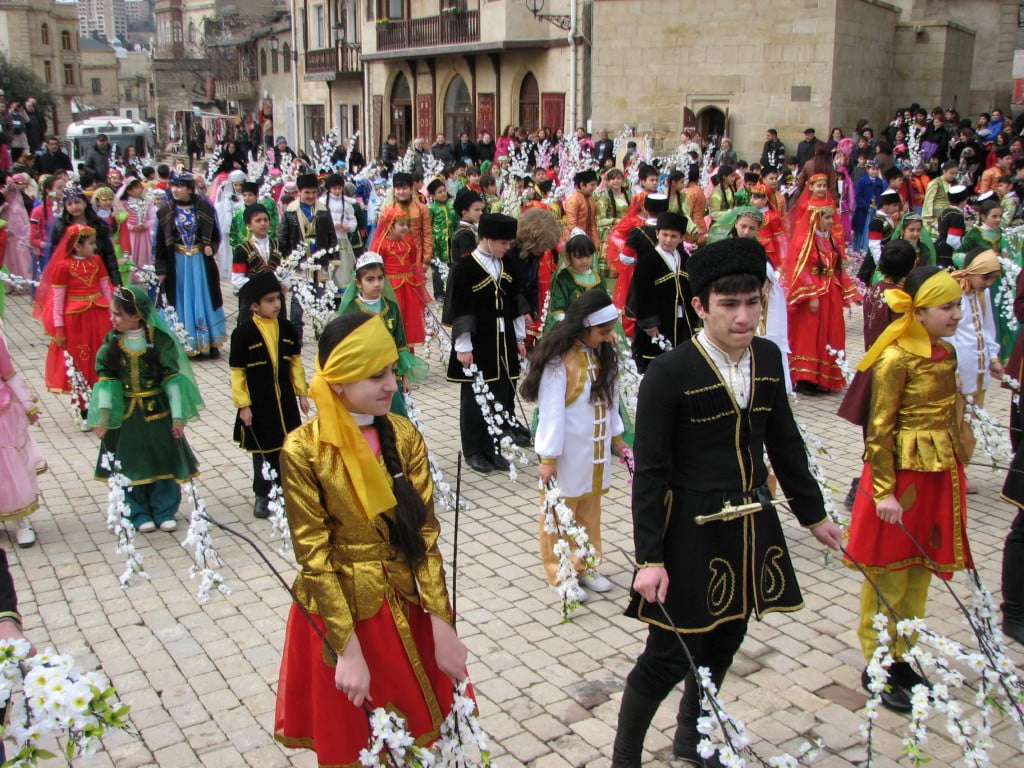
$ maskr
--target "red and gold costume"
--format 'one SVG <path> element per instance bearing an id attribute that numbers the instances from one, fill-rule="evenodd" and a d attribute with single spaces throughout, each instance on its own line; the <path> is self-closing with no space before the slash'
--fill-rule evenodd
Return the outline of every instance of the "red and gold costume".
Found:
<path id="1" fill-rule="evenodd" d="M 578 228 L 582 230 L 589 236 L 596 246 L 600 243 L 597 227 L 597 209 L 596 202 L 592 195 L 586 195 L 578 189 L 564 201 L 564 219 L 565 227 L 564 238 L 567 239 L 574 228 Z"/>
<path id="2" fill-rule="evenodd" d="M 639 212 L 647 196 L 646 192 L 641 191 L 633 197 L 626 215 L 613 226 L 606 245 L 605 256 L 607 262 L 618 276 L 612 298 L 622 317 L 623 329 L 627 336 L 632 337 L 635 323 L 632 319 L 625 316 L 622 311 L 625 307 L 636 263 L 636 253 L 626 253 L 632 263 L 626 264 L 620 258 L 630 232 L 635 228 L 640 227 L 645 223 Z"/>
<path id="3" fill-rule="evenodd" d="M 406 202 L 396 201 L 380 212 L 380 217 L 384 216 L 387 210 L 394 206 L 398 206 L 409 217 L 409 233 L 414 244 L 421 265 L 431 262 L 433 255 L 433 234 L 431 217 L 427 205 L 417 200 Z"/>
<path id="4" fill-rule="evenodd" d="M 885 291 L 886 302 L 901 316 L 891 323 L 867 353 L 859 368 L 872 371 L 871 402 L 866 435 L 866 459 L 848 531 L 847 564 L 854 560 L 868 572 L 902 619 L 923 616 L 931 573 L 948 580 L 954 571 L 974 567 L 966 532 L 967 521 L 964 472 L 965 454 L 959 435 L 957 412 L 956 356 L 952 345 L 942 340 L 933 343 L 914 315 L 914 308 L 939 306 L 959 298 L 959 285 L 944 271 L 927 279 L 913 298 L 899 288 Z M 885 610 L 873 587 L 866 581 L 862 593 L 861 622 L 858 632 L 866 659 L 870 659 L 877 644 L 877 631 L 872 628 L 873 616 Z M 894 496 L 903 508 L 902 523 L 914 540 L 894 524 L 886 523 L 876 513 L 876 504 Z M 895 655 L 899 658 L 905 647 L 899 643 Z"/>
<path id="5" fill-rule="evenodd" d="M 64 393 L 71 392 L 64 353 L 65 349 L 73 357 L 75 365 L 90 386 L 97 382 L 95 359 L 106 335 L 111 329 L 109 310 L 112 290 L 106 267 L 96 253 L 82 259 L 73 253 L 79 240 L 96 235 L 94 229 L 83 225 L 70 225 L 58 244 L 42 277 L 33 308 L 33 317 L 41 322 L 46 333 L 52 337 L 65 336 L 64 346 L 59 346 L 55 339 L 49 344 L 45 368 L 45 382 L 49 391 Z"/>
<path id="6" fill-rule="evenodd" d="M 394 446 L 405 478 L 426 505 L 426 519 L 420 530 L 427 553 L 414 565 L 389 539 L 397 512 L 393 476 L 384 468 L 377 426 L 358 422 L 329 388 L 332 384 L 363 380 L 398 358 L 397 350 L 383 322 L 376 316 L 345 337 L 310 384 L 310 393 L 317 405 L 318 417 L 289 433 L 282 451 L 282 480 L 287 515 L 299 571 L 294 584 L 296 598 L 324 634 L 332 650 L 341 654 L 355 634 L 370 673 L 370 705 L 395 711 L 406 720 L 406 729 L 422 746 L 433 742 L 452 705 L 453 681 L 437 668 L 431 624 L 434 616 L 451 625 L 452 615 L 438 543 L 439 525 L 433 510 L 433 487 L 423 438 L 407 419 L 393 414 L 386 416 L 394 433 Z M 276 740 L 289 747 L 315 749 L 320 766 L 359 766 L 359 752 L 367 746 L 370 732 L 366 715 L 335 687 L 335 659 L 295 604 L 288 618 L 278 689 L 274 731 Z"/>
<path id="7" fill-rule="evenodd" d="M 845 326 L 842 309 L 859 297 L 858 289 L 844 269 L 842 231 L 837 216 L 830 232 L 819 232 L 819 224 L 823 212 L 835 209 L 827 198 L 809 198 L 803 209 L 803 214 L 796 222 L 784 271 L 789 312 L 788 319 L 791 375 L 794 386 L 802 380 L 824 391 L 837 391 L 843 388 L 845 380 L 834 355 L 827 351 L 828 346 L 835 350 L 845 350 Z M 818 301 L 816 311 L 811 308 L 814 299 Z"/>
<path id="8" fill-rule="evenodd" d="M 390 238 L 389 233 L 395 221 L 406 217 L 405 211 L 398 203 L 386 208 L 382 213 L 370 250 L 381 255 L 386 276 L 395 293 L 406 334 L 406 342 L 410 347 L 425 342 L 424 310 L 430 300 L 425 288 L 425 274 L 422 263 L 418 258 L 417 246 L 410 229 L 399 239 Z"/>

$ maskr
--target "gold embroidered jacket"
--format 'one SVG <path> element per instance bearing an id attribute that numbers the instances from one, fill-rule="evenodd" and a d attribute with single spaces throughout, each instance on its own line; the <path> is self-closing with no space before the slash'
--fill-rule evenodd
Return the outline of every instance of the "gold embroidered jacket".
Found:
<path id="1" fill-rule="evenodd" d="M 282 482 L 294 550 L 300 570 L 293 587 L 300 604 L 324 620 L 328 642 L 337 653 L 342 653 L 357 621 L 374 617 L 385 599 L 402 598 L 445 621 L 452 622 L 443 566 L 438 546 L 439 524 L 433 512 L 433 488 L 423 438 L 407 419 L 389 413 L 405 476 L 425 501 L 428 513 L 422 532 L 428 551 L 423 561 L 413 567 L 389 541 L 388 520 L 395 516 L 392 509 L 369 521 L 359 507 L 338 449 L 319 441 L 318 418 L 306 423 L 288 435 L 281 454 Z"/>

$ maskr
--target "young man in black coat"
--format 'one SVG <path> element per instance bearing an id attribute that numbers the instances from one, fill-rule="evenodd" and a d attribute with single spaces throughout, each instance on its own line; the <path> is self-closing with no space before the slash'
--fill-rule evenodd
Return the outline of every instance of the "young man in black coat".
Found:
<path id="1" fill-rule="evenodd" d="M 474 375 L 466 372 L 474 365 L 480 371 L 495 397 L 509 415 L 515 412 L 515 382 L 520 374 L 520 357 L 525 357 L 526 315 L 529 311 L 516 278 L 517 269 L 506 269 L 503 259 L 516 237 L 516 219 L 500 214 L 484 214 L 479 223 L 479 242 L 473 253 L 452 264 L 445 307 L 446 315 L 451 318 L 453 344 L 447 374 L 448 380 L 461 383 L 460 426 L 463 452 L 470 467 L 479 472 L 508 469 L 508 463 L 500 454 L 490 434 L 472 388 Z"/>
<path id="2" fill-rule="evenodd" d="M 754 336 L 761 318 L 766 255 L 756 240 L 726 239 L 695 252 L 688 262 L 693 306 L 704 324 L 699 334 L 651 363 L 638 394 L 632 507 L 637 571 L 627 614 L 649 624 L 647 645 L 627 679 L 612 756 L 612 768 L 640 768 L 644 736 L 661 702 L 680 681 L 686 679 L 673 746 L 673 755 L 690 765 L 705 766 L 697 748 L 700 691 L 680 642 L 685 642 L 697 668 L 706 667 L 719 688 L 743 640 L 750 614 L 799 610 L 803 605 L 781 524 L 769 490 L 765 450 L 796 518 L 823 544 L 837 550 L 843 531 L 827 518 L 821 493 L 808 467 L 805 448 L 787 399 L 782 353 L 771 341 Z M 731 519 L 699 520 L 728 506 L 748 508 Z"/>

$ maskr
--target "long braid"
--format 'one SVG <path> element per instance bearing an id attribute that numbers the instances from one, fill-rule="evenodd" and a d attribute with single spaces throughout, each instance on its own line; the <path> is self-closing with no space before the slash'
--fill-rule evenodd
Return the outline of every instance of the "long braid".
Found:
<path id="1" fill-rule="evenodd" d="M 421 529 L 425 522 L 427 513 L 423 500 L 413 487 L 405 475 L 396 444 L 396 438 L 393 426 L 387 416 L 377 416 L 374 420 L 381 446 L 381 454 L 388 472 L 393 477 L 393 489 L 396 500 L 395 524 L 391 530 L 391 543 L 403 551 L 410 562 L 414 565 L 421 561 L 426 553 L 426 547 L 422 536 Z"/>

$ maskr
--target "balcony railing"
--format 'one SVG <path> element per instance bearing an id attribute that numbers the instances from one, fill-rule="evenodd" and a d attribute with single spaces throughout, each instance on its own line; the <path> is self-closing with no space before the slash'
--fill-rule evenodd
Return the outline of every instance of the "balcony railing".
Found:
<path id="1" fill-rule="evenodd" d="M 358 43 L 344 43 L 335 48 L 329 48 L 308 51 L 305 56 L 305 79 L 333 79 L 337 74 L 356 73 L 360 72 L 360 47 Z"/>
<path id="2" fill-rule="evenodd" d="M 391 51 L 412 48 L 445 46 L 479 42 L 480 38 L 479 21 L 479 10 L 442 14 L 414 19 L 381 21 L 377 23 L 377 51 Z"/>
<path id="3" fill-rule="evenodd" d="M 216 80 L 216 87 L 215 94 L 217 99 L 239 99 L 256 98 L 258 82 L 254 80 Z"/>

